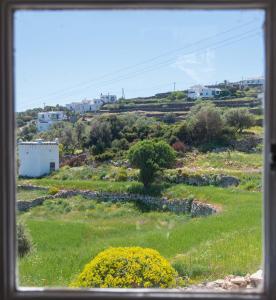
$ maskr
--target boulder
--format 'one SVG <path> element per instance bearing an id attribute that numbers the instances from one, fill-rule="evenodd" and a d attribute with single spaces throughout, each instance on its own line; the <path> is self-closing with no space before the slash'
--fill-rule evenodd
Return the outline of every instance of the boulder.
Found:
<path id="1" fill-rule="evenodd" d="M 262 283 L 263 279 L 263 272 L 262 270 L 258 270 L 257 272 L 253 274 L 249 277 L 250 281 L 253 286 L 257 287 Z"/>

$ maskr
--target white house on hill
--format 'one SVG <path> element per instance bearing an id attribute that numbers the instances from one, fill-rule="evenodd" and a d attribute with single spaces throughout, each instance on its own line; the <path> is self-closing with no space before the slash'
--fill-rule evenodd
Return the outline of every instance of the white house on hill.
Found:
<path id="1" fill-rule="evenodd" d="M 69 104 L 66 104 L 66 108 L 77 113 L 93 112 L 99 110 L 102 104 L 102 102 L 100 99 L 96 99 L 88 100 L 85 99 L 80 102 L 73 102 Z"/>
<path id="2" fill-rule="evenodd" d="M 113 103 L 117 101 L 117 99 L 116 95 L 105 95 L 101 94 L 100 99 L 104 104 L 109 103 Z"/>
<path id="3" fill-rule="evenodd" d="M 216 96 L 219 96 L 221 92 L 221 89 L 217 88 L 211 88 L 200 85 L 195 85 L 188 89 L 188 98 L 194 99 L 201 98 L 212 98 Z"/>
<path id="4" fill-rule="evenodd" d="M 239 82 L 240 84 L 240 86 L 244 87 L 257 86 L 261 86 L 261 88 L 264 84 L 264 77 L 251 77 L 253 78 L 248 78 L 243 80 Z"/>
<path id="5" fill-rule="evenodd" d="M 20 141 L 18 144 L 19 164 L 19 176 L 28 177 L 40 177 L 58 169 L 59 169 L 59 147 L 58 140 L 47 142 L 40 139 L 35 141 L 27 142 Z"/>
<path id="6" fill-rule="evenodd" d="M 52 125 L 58 122 L 62 121 L 66 119 L 66 116 L 64 112 L 62 111 L 50 111 L 46 112 L 42 112 L 38 113 L 37 128 L 39 132 L 43 131 L 47 131 Z"/>

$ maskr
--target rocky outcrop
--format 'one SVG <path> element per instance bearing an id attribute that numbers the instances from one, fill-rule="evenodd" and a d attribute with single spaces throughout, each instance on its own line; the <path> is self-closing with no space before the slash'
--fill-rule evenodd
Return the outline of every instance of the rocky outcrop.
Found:
<path id="1" fill-rule="evenodd" d="M 186 288 L 183 289 L 185 290 L 191 291 L 200 290 L 207 290 L 224 291 L 228 290 L 230 291 L 234 291 L 246 289 L 251 289 L 260 287 L 262 283 L 263 279 L 263 274 L 262 270 L 258 270 L 256 273 L 252 274 L 253 275 L 248 274 L 245 276 L 239 276 L 231 275 L 227 276 L 223 279 L 219 279 L 215 281 L 202 283 L 197 285 L 193 285 Z"/>
<path id="2" fill-rule="evenodd" d="M 200 202 L 201 201 L 193 200 L 191 204 L 191 208 L 190 212 L 192 217 L 206 216 L 210 215 L 214 213 L 214 207 L 212 205 Z"/>
<path id="3" fill-rule="evenodd" d="M 192 217 L 207 216 L 213 214 L 217 212 L 217 208 L 209 204 L 204 203 L 197 200 L 191 199 L 169 199 L 165 197 L 160 198 L 146 195 L 123 193 L 100 192 L 96 191 L 84 190 L 63 190 L 54 195 L 48 195 L 41 197 L 28 201 L 17 201 L 17 209 L 20 211 L 25 211 L 29 209 L 42 204 L 45 200 L 59 198 L 69 198 L 77 195 L 81 195 L 87 199 L 99 199 L 103 201 L 118 202 L 134 202 L 148 210 L 167 211 L 178 213 L 184 213 L 191 214 Z"/>

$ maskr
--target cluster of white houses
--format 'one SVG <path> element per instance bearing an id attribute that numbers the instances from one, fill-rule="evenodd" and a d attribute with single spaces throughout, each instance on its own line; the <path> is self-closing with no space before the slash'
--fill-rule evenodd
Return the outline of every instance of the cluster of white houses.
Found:
<path id="1" fill-rule="evenodd" d="M 58 140 L 47 142 L 39 139 L 31 142 L 27 142 L 19 141 L 18 145 L 19 163 L 19 175 L 26 177 L 40 177 L 58 169 L 59 167 L 59 147 Z M 98 111 L 103 104 L 116 102 L 118 98 L 114 95 L 101 95 L 99 99 L 89 100 L 85 99 L 80 102 L 73 102 L 66 105 L 67 109 L 81 114 L 87 112 L 93 112 Z M 49 127 L 56 123 L 68 119 L 64 111 L 51 111 L 49 112 L 42 112 L 38 113 L 37 127 L 38 131 L 47 131 Z M 223 90 L 219 88 L 222 84 L 212 86 L 195 85 L 188 89 L 188 98 L 194 99 L 203 98 L 213 98 L 219 96 Z M 241 88 L 253 86 L 257 86 L 262 87 L 264 84 L 264 78 L 252 78 L 233 83 L 225 82 L 225 85 L 230 86 L 238 86 Z"/>
<path id="2" fill-rule="evenodd" d="M 203 98 L 212 98 L 216 96 L 219 96 L 221 92 L 221 89 L 217 88 L 210 88 L 205 86 L 199 85 L 195 85 L 188 89 L 188 98 L 194 99 Z"/>
<path id="3" fill-rule="evenodd" d="M 99 99 L 95 99 L 89 100 L 85 99 L 80 102 L 73 102 L 69 104 L 66 104 L 66 108 L 77 113 L 94 112 L 100 109 L 100 107 L 104 104 L 117 102 L 117 97 L 114 95 L 103 95 L 102 93 Z"/>
<path id="4" fill-rule="evenodd" d="M 89 100 L 85 99 L 80 102 L 73 102 L 69 104 L 66 104 L 66 108 L 71 111 L 82 114 L 86 112 L 93 112 L 98 111 L 103 104 L 112 103 L 116 102 L 118 98 L 114 95 L 105 95 L 101 94 L 100 99 L 95 99 Z M 47 112 L 42 112 L 38 113 L 37 125 L 37 129 L 39 132 L 46 131 L 54 124 L 67 119 L 67 118 L 66 114 L 62 111 L 51 111 Z"/>
<path id="5" fill-rule="evenodd" d="M 213 98 L 220 95 L 222 91 L 223 90 L 217 87 L 218 86 L 222 86 L 226 84 L 226 85 L 231 86 L 236 86 L 240 88 L 240 89 L 248 87 L 263 87 L 264 85 L 264 78 L 262 77 L 253 77 L 255 78 L 250 78 L 246 79 L 236 82 L 228 82 L 220 84 L 215 87 L 209 86 L 197 85 L 193 86 L 188 89 L 188 98 L 192 99 L 205 98 Z"/>

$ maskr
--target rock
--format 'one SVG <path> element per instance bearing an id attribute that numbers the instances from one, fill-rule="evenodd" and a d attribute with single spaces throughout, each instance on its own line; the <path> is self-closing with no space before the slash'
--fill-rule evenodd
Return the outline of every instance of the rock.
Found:
<path id="1" fill-rule="evenodd" d="M 232 283 L 240 286 L 241 287 L 246 287 L 247 283 L 246 279 L 245 278 L 240 276 L 237 276 L 235 277 L 230 280 L 231 282 Z"/>
<path id="2" fill-rule="evenodd" d="M 252 274 L 249 278 L 250 278 L 250 282 L 253 286 L 257 287 L 258 286 L 262 283 L 263 279 L 263 272 L 262 270 L 258 270 L 256 273 Z"/>
<path id="3" fill-rule="evenodd" d="M 263 275 L 262 270 L 260 270 L 255 273 L 251 275 L 249 274 L 243 277 L 243 276 L 228 275 L 223 279 L 219 279 L 215 281 L 202 283 L 200 284 L 188 286 L 189 287 L 184 288 L 184 290 L 194 291 L 199 290 L 199 291 L 208 290 L 221 291 L 230 290 L 228 291 L 239 290 L 252 289 L 257 287 L 262 281 Z"/>
<path id="4" fill-rule="evenodd" d="M 217 180 L 216 184 L 221 187 L 238 186 L 240 182 L 238 178 L 231 176 L 221 175 L 217 177 Z"/>
<path id="5" fill-rule="evenodd" d="M 216 284 L 221 287 L 223 285 L 224 281 L 223 279 L 219 279 L 215 281 Z"/>

